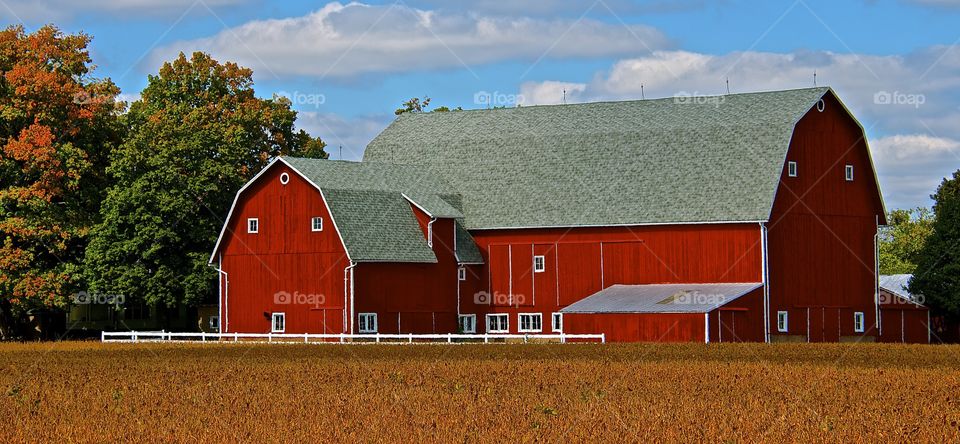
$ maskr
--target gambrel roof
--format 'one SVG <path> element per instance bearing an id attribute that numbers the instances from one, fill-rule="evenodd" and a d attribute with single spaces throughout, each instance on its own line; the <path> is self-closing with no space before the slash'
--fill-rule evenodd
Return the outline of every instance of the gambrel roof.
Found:
<path id="1" fill-rule="evenodd" d="M 466 229 L 591 226 L 768 221 L 795 124 L 832 90 L 822 87 L 784 91 L 632 101 L 590 103 L 431 113 L 404 113 L 366 147 L 364 162 L 410 164 L 447 182 L 462 196 Z"/>
<path id="2" fill-rule="evenodd" d="M 262 171 L 267 170 L 277 162 L 285 164 L 315 186 L 325 199 L 336 229 L 352 262 L 408 262 L 433 263 L 438 260 L 423 234 L 411 208 L 411 203 L 432 217 L 443 218 L 462 218 L 459 196 L 452 194 L 450 185 L 416 167 L 368 162 L 354 162 L 288 157 L 277 159 Z M 462 263 L 482 263 L 482 258 L 472 237 L 461 227 L 456 234 L 456 255 Z M 214 251 L 214 257 L 224 235 L 222 231 Z M 256 181 L 256 176 L 248 185 Z"/>

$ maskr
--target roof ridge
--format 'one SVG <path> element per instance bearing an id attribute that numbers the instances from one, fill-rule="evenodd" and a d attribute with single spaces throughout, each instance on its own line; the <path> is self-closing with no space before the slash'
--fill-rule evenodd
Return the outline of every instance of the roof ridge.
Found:
<path id="1" fill-rule="evenodd" d="M 550 104 L 522 105 L 511 107 L 477 108 L 471 109 L 452 110 L 447 113 L 457 113 L 500 112 L 508 110 L 513 110 L 555 107 L 575 107 L 588 105 L 619 104 L 654 102 L 673 100 L 684 97 L 701 97 L 705 98 L 722 97 L 733 97 L 798 92 L 805 91 L 821 90 L 825 93 L 833 89 L 829 86 L 817 86 L 813 87 L 795 88 L 790 89 L 755 91 L 731 93 L 679 95 L 683 90 L 671 96 L 653 98 L 618 100 L 602 100 L 570 103 Z M 408 113 L 403 113 L 394 120 L 398 120 L 418 116 L 444 115 L 448 112 L 436 113 L 432 112 Z"/>

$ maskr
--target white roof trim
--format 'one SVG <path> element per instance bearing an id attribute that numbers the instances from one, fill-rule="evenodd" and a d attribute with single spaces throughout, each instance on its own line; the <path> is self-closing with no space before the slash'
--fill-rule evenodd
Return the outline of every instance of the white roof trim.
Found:
<path id="1" fill-rule="evenodd" d="M 880 199 L 881 207 L 884 219 L 886 219 L 887 211 L 880 186 L 868 139 L 864 127 L 831 87 L 827 87 L 825 93 L 821 96 L 819 100 L 823 100 L 827 93 L 832 94 L 846 114 L 847 114 L 861 130 L 861 137 L 865 145 L 868 159 Z M 813 108 L 810 109 L 794 121 L 785 156 L 781 165 L 781 172 L 788 159 L 790 148 L 797 125 Z M 775 186 L 773 202 L 768 213 L 768 221 L 772 216 L 777 196 L 780 190 L 780 185 L 783 179 L 782 175 L 777 177 L 777 182 Z"/>
<path id="2" fill-rule="evenodd" d="M 535 229 L 564 228 L 586 228 L 609 227 L 628 227 L 651 226 L 688 225 L 703 225 L 726 224 L 754 224 L 768 222 L 768 220 L 749 220 L 745 221 L 711 221 L 671 222 L 642 223 L 624 224 L 598 224 L 576 225 L 556 225 L 534 226 L 493 227 L 471 228 L 467 231 L 498 230 Z"/>
<path id="3" fill-rule="evenodd" d="M 401 193 L 401 196 L 413 205 L 424 213 L 429 217 L 433 218 L 437 218 L 433 214 L 428 211 L 422 206 L 404 193 Z"/>
<path id="4" fill-rule="evenodd" d="M 215 258 L 232 217 L 237 203 L 241 194 L 250 186 L 255 182 L 280 159 L 277 157 L 269 163 L 259 172 L 238 190 L 231 205 L 230 209 L 224 222 L 210 257 L 207 264 L 212 264 Z"/>
<path id="5" fill-rule="evenodd" d="M 219 249 L 225 233 L 233 215 L 237 203 L 241 194 L 250 186 L 254 183 L 267 171 L 277 163 L 281 162 L 302 178 L 313 186 L 320 194 L 335 229 L 346 254 L 349 262 L 353 262 L 350 255 L 331 209 L 323 191 L 320 187 L 305 175 L 287 162 L 283 158 L 278 156 L 260 171 L 237 192 L 214 248 L 210 258 L 207 264 L 212 264 L 215 257 Z"/>

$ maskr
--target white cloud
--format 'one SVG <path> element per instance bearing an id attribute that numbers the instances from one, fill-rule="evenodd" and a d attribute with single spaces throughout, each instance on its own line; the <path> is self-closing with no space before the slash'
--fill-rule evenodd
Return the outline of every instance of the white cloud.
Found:
<path id="1" fill-rule="evenodd" d="M 368 73 L 404 72 L 468 66 L 511 60 L 535 61 L 541 58 L 577 58 L 634 55 L 665 47 L 669 42 L 662 33 L 648 26 L 611 24 L 585 18 L 581 20 L 561 19 L 517 18 L 466 13 L 413 9 L 400 4 L 383 6 L 331 3 L 303 17 L 252 21 L 206 38 L 175 43 L 154 51 L 150 59 L 155 67 L 174 57 L 177 52 L 206 51 L 220 59 L 235 61 L 252 68 L 258 75 L 329 76 L 345 77 Z"/>
<path id="2" fill-rule="evenodd" d="M 564 15 L 580 16 L 585 14 L 610 15 L 630 15 L 687 11 L 707 6 L 706 0 L 605 0 L 601 2 L 596 0 L 545 0 L 525 1 L 479 0 L 460 1 L 452 0 L 408 0 L 408 4 L 435 9 L 463 10 L 486 13 L 506 15 L 549 16 L 554 17 Z"/>
<path id="3" fill-rule="evenodd" d="M 924 134 L 908 134 L 883 137 L 871 141 L 871 148 L 878 174 L 887 204 L 889 209 L 912 207 L 920 205 L 930 205 L 929 195 L 933 193 L 944 177 L 950 176 L 960 166 L 960 141 L 951 138 L 937 137 Z"/>
<path id="4" fill-rule="evenodd" d="M 524 83 L 519 87 L 528 104 L 556 104 L 560 86 L 576 93 L 567 95 L 568 101 L 640 99 L 642 84 L 645 97 L 667 97 L 680 93 L 703 94 L 721 94 L 725 92 L 725 81 L 729 77 L 732 92 L 776 90 L 813 86 L 813 72 L 817 71 L 818 85 L 831 85 L 866 129 L 870 138 L 885 199 L 890 208 L 930 205 L 929 196 L 943 177 L 950 174 L 960 165 L 960 135 L 960 50 L 944 46 L 934 46 L 904 55 L 872 55 L 801 51 L 790 53 L 746 52 L 712 55 L 681 51 L 657 51 L 641 57 L 620 60 L 587 82 L 575 83 L 556 80 Z"/>
<path id="5" fill-rule="evenodd" d="M 521 84 L 518 104 L 523 105 L 546 104 L 559 104 L 565 101 L 569 103 L 582 101 L 580 96 L 586 90 L 586 84 L 579 83 L 552 81 L 546 81 L 544 82 L 526 82 Z"/>
<path id="6" fill-rule="evenodd" d="M 339 147 L 342 146 L 343 159 L 350 160 L 360 160 L 367 144 L 392 122 L 395 116 L 387 115 L 362 116 L 350 118 L 344 117 L 334 113 L 312 112 L 298 111 L 297 126 L 305 130 L 313 136 L 320 136 L 327 145 L 326 151 L 330 154 L 330 159 L 341 159 Z"/>

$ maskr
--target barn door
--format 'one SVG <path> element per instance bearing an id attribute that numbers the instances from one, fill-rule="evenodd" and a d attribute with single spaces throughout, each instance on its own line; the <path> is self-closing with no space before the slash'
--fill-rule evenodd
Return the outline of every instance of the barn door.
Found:
<path id="1" fill-rule="evenodd" d="M 738 320 L 738 311 L 720 309 L 718 312 L 719 322 L 719 329 L 718 338 L 719 342 L 743 342 L 737 331 L 737 323 L 743 324 L 743 319 Z"/>
<path id="2" fill-rule="evenodd" d="M 840 309 L 829 307 L 808 307 L 809 316 L 808 323 L 808 334 L 810 342 L 838 342 L 840 337 Z"/>
<path id="3" fill-rule="evenodd" d="M 824 336 L 825 334 L 824 329 L 825 321 L 824 323 L 825 309 L 822 307 L 808 307 L 807 310 L 808 321 L 807 325 L 808 337 L 808 342 L 824 342 Z"/>

